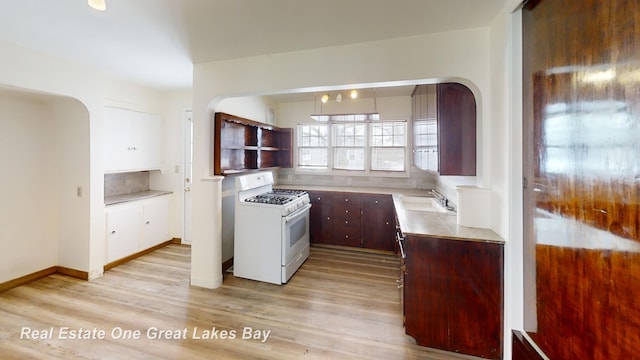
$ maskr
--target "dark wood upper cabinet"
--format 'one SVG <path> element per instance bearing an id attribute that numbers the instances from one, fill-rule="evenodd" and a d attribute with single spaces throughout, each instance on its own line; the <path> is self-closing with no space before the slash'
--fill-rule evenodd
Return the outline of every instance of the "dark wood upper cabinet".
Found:
<path id="1" fill-rule="evenodd" d="M 441 175 L 476 176 L 476 100 L 470 89 L 460 83 L 443 83 L 435 85 L 417 85 L 412 96 L 412 113 L 414 132 L 414 164 L 421 169 L 437 172 Z"/>
<path id="2" fill-rule="evenodd" d="M 443 83 L 437 85 L 438 109 L 439 156 L 439 175 L 476 176 L 476 104 L 474 94 L 465 86 L 458 83 Z"/>
<path id="3" fill-rule="evenodd" d="M 214 117 L 214 175 L 227 175 L 257 169 L 280 167 L 291 167 L 293 162 L 292 155 L 292 136 L 293 132 L 291 128 L 280 128 L 225 113 L 217 112 Z"/>

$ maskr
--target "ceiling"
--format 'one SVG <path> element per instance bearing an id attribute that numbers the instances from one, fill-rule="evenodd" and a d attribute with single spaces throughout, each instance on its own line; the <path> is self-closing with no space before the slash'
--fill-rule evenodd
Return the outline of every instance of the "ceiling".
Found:
<path id="1" fill-rule="evenodd" d="M 507 0 L 107 0 L 107 12 L 98 12 L 88 7 L 85 0 L 0 0 L 0 40 L 14 43 L 76 62 L 90 65 L 133 82 L 163 90 L 188 89 L 192 86 L 192 64 L 196 63 L 380 40 L 460 29 L 488 26 L 503 7 Z"/>

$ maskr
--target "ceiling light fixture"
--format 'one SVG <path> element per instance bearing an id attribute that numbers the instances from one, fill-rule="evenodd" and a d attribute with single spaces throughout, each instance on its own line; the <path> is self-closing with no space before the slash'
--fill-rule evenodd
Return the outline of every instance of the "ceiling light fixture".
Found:
<path id="1" fill-rule="evenodd" d="M 351 90 L 350 95 L 350 96 L 352 99 L 356 99 L 358 97 L 358 93 L 357 90 L 353 89 L 355 90 Z"/>
<path id="2" fill-rule="evenodd" d="M 88 5 L 92 8 L 99 11 L 105 11 L 106 9 L 106 0 L 88 0 Z"/>
<path id="3" fill-rule="evenodd" d="M 329 95 L 328 94 L 324 94 L 321 98 L 322 103 L 327 103 L 328 99 L 329 99 Z"/>
<path id="4" fill-rule="evenodd" d="M 342 100 L 342 95 L 343 94 L 339 93 L 338 94 L 336 97 L 336 102 L 340 103 Z"/>

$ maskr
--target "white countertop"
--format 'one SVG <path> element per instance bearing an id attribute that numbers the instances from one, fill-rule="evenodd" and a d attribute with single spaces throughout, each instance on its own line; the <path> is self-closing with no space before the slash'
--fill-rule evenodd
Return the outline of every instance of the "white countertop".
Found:
<path id="1" fill-rule="evenodd" d="M 393 198 L 398 220 L 401 230 L 404 235 L 416 235 L 450 239 L 455 240 L 500 243 L 504 243 L 504 239 L 490 229 L 477 228 L 462 226 L 457 224 L 457 215 L 453 212 L 444 213 L 440 212 L 420 211 L 406 210 L 403 206 L 397 194 L 393 194 Z"/>
<path id="2" fill-rule="evenodd" d="M 105 197 L 104 201 L 106 206 L 127 202 L 141 200 L 158 196 L 166 195 L 172 193 L 171 191 L 153 190 L 149 190 L 147 191 L 139 192 L 128 194 L 119 195 L 107 197 Z"/>

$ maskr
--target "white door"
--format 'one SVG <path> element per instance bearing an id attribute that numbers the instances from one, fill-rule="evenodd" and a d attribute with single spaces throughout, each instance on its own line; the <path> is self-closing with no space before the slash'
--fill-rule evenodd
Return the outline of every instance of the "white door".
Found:
<path id="1" fill-rule="evenodd" d="M 183 232 L 182 243 L 191 244 L 192 204 L 191 188 L 192 182 L 192 172 L 193 150 L 193 128 L 192 111 L 190 110 L 185 111 L 184 132 L 184 152 L 185 156 L 184 161 L 184 209 Z"/>

